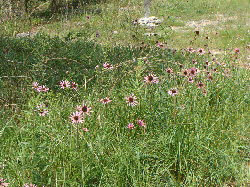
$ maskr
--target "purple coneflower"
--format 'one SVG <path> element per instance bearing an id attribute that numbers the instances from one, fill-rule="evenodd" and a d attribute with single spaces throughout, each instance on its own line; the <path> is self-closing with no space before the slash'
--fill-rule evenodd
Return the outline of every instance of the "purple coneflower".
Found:
<path id="1" fill-rule="evenodd" d="M 49 90 L 50 89 L 45 87 L 47 86 L 44 85 L 42 86 L 40 86 L 38 87 L 39 91 L 48 92 Z"/>
<path id="2" fill-rule="evenodd" d="M 192 63 L 194 64 L 198 64 L 197 63 L 196 59 L 192 59 Z"/>
<path id="3" fill-rule="evenodd" d="M 193 49 L 192 47 L 188 47 L 187 50 L 187 51 L 191 53 Z"/>
<path id="4" fill-rule="evenodd" d="M 33 87 L 32 88 L 39 92 L 41 91 L 38 89 L 38 85 L 40 85 L 36 82 L 31 83 L 33 84 Z"/>
<path id="5" fill-rule="evenodd" d="M 183 68 L 182 73 L 184 76 L 188 76 L 189 72 L 188 70 L 184 69 Z"/>
<path id="6" fill-rule="evenodd" d="M 69 88 L 70 86 L 70 82 L 66 80 L 65 81 L 61 81 L 60 84 L 62 89 Z"/>
<path id="7" fill-rule="evenodd" d="M 77 92 L 77 84 L 74 82 L 72 82 L 72 88 L 76 90 Z"/>
<path id="8" fill-rule="evenodd" d="M 205 89 L 204 88 L 203 93 L 206 97 L 207 95 L 207 93 Z"/>
<path id="9" fill-rule="evenodd" d="M 77 111 L 74 113 L 69 117 L 72 121 L 72 123 L 83 123 L 82 117 L 83 119 L 83 117 L 81 112 L 77 112 Z"/>
<path id="10" fill-rule="evenodd" d="M 111 65 L 113 64 L 108 64 L 106 61 L 103 65 L 106 69 L 112 69 L 115 68 Z"/>
<path id="11" fill-rule="evenodd" d="M 46 107 L 42 104 L 38 105 L 36 108 L 38 109 L 33 111 L 38 111 L 39 112 L 39 116 L 44 116 L 50 112 L 44 108 Z"/>
<path id="12" fill-rule="evenodd" d="M 156 83 L 156 85 L 159 81 L 158 82 L 158 77 L 154 76 L 153 74 L 149 74 L 149 75 L 144 77 L 144 81 L 147 83 Z"/>
<path id="13" fill-rule="evenodd" d="M 208 78 L 211 82 L 213 80 L 213 76 L 209 74 L 208 77 Z"/>
<path id="14" fill-rule="evenodd" d="M 191 76 L 195 76 L 197 72 L 197 68 L 191 67 L 193 68 L 189 69 L 190 74 Z"/>
<path id="15" fill-rule="evenodd" d="M 138 125 L 143 126 L 141 127 L 146 127 L 146 123 L 144 123 L 144 120 L 142 120 L 138 119 L 137 121 Z"/>
<path id="16" fill-rule="evenodd" d="M 236 47 L 234 50 L 236 54 L 237 53 L 240 54 L 240 49 Z"/>
<path id="17" fill-rule="evenodd" d="M 4 181 L 8 180 L 6 179 L 4 180 L 2 177 L 0 180 L 0 187 L 7 186 L 11 183 L 4 183 Z"/>
<path id="18" fill-rule="evenodd" d="M 168 91 L 168 93 L 172 96 L 174 96 L 178 94 L 177 88 L 174 88 Z"/>
<path id="19" fill-rule="evenodd" d="M 187 50 L 189 53 L 193 53 L 196 52 L 192 47 L 188 47 Z"/>
<path id="20" fill-rule="evenodd" d="M 189 77 L 188 80 L 188 82 L 193 83 L 194 81 L 195 80 L 191 77 Z"/>
<path id="21" fill-rule="evenodd" d="M 134 124 L 133 123 L 129 123 L 127 126 L 127 128 L 131 130 L 134 129 Z"/>
<path id="22" fill-rule="evenodd" d="M 138 102 L 134 100 L 138 99 L 135 97 L 137 96 L 135 96 L 132 94 L 131 93 L 129 97 L 126 97 L 124 98 L 128 100 L 126 101 L 129 105 L 129 106 L 133 105 L 131 106 L 136 106 Z"/>
<path id="23" fill-rule="evenodd" d="M 107 96 L 106 98 L 99 100 L 103 103 L 106 104 L 112 101 L 113 100 L 110 100 Z"/>
<path id="24" fill-rule="evenodd" d="M 197 84 L 198 88 L 199 89 L 205 87 L 205 86 L 200 80 Z"/>
<path id="25" fill-rule="evenodd" d="M 173 73 L 173 69 L 172 68 L 168 68 L 167 70 L 166 68 L 166 71 L 168 74 L 172 74 Z"/>
<path id="26" fill-rule="evenodd" d="M 201 55 L 205 54 L 205 52 L 203 48 L 199 48 L 197 51 L 199 55 Z"/>
<path id="27" fill-rule="evenodd" d="M 86 132 L 90 131 L 86 128 L 83 128 L 84 133 L 85 132 Z"/>
<path id="28" fill-rule="evenodd" d="M 77 106 L 77 110 L 81 113 L 83 114 L 81 115 L 87 114 L 85 115 L 92 116 L 88 113 L 93 111 L 89 111 L 93 108 L 89 107 L 89 105 L 86 105 L 83 101 L 83 105 L 81 106 Z"/>

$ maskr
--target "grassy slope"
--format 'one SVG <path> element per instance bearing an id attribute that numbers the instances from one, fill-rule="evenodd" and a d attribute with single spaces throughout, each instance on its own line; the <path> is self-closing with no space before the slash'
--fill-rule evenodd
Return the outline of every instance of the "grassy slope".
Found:
<path id="1" fill-rule="evenodd" d="M 147 31 L 145 28 L 131 26 L 131 21 L 143 15 L 141 8 L 143 4 L 137 1 L 124 2 L 97 6 L 103 8 L 103 13 L 98 15 L 90 14 L 91 19 L 87 20 L 85 15 L 70 17 L 69 21 L 63 16 L 60 22 L 47 23 L 41 30 L 55 36 L 59 32 L 59 37 L 51 38 L 44 33 L 31 39 L 1 38 L 1 88 L 2 92 L 1 135 L 1 162 L 5 164 L 5 169 L 1 168 L 1 175 L 15 186 L 19 186 L 24 183 L 30 181 L 39 185 L 54 185 L 77 186 L 84 183 L 88 186 L 125 186 L 159 186 L 163 185 L 176 186 L 181 182 L 189 186 L 220 186 L 231 183 L 246 185 L 249 181 L 249 173 L 246 165 L 249 153 L 249 70 L 237 64 L 249 63 L 246 58 L 249 53 L 245 48 L 246 43 L 250 44 L 247 22 L 247 1 L 211 1 L 204 3 L 197 1 L 169 1 L 163 6 L 161 1 L 152 3 L 152 14 L 164 19 L 161 27 Z M 169 48 L 183 49 L 191 45 L 195 48 L 208 44 L 208 49 L 222 49 L 227 55 L 217 54 L 217 58 L 220 63 L 226 63 L 226 68 L 214 64 L 210 66 L 218 69 L 218 73 L 213 73 L 214 81 L 207 81 L 205 72 L 201 71 L 194 82 L 202 81 L 206 83 L 207 97 L 193 84 L 189 84 L 181 75 L 180 63 L 186 68 L 194 67 L 191 61 L 195 57 L 198 62 L 197 67 L 202 70 L 205 58 L 211 61 L 211 56 L 207 55 L 202 57 L 179 51 L 175 54 L 164 49 L 160 49 L 155 46 L 155 40 L 144 37 L 143 32 L 155 32 L 163 34 L 157 41 L 167 41 Z M 83 100 L 88 101 L 94 112 L 86 118 L 84 124 L 91 131 L 87 133 L 80 130 L 80 148 L 76 149 L 76 132 L 68 117 Z M 222 22 L 218 25 L 223 29 L 208 26 L 204 27 L 197 26 L 201 33 L 199 37 L 194 38 L 193 28 L 183 27 L 187 32 L 171 31 L 168 26 L 184 26 L 186 21 L 205 19 L 216 20 L 219 13 L 228 16 L 237 16 L 237 20 Z M 59 82 L 65 79 L 76 81 L 80 86 L 77 94 L 71 90 L 60 90 Z M 161 79 L 158 85 L 144 86 L 143 77 L 152 71 Z M 126 123 L 136 123 L 136 118 L 144 118 L 147 124 L 146 131 L 138 127 L 131 132 L 126 129 Z M 40 102 L 47 103 L 50 113 L 45 119 L 40 117 L 33 111 Z M 31 81 L 38 81 L 41 85 L 46 84 L 51 92 L 38 94 L 31 89 Z M 139 101 L 139 107 L 128 107 L 123 98 L 132 92 L 137 96 Z M 107 62 L 118 66 L 112 71 L 102 71 L 102 63 Z M 176 99 L 168 96 L 168 91 L 172 87 L 177 87 L 180 93 Z M 19 32 L 26 29 L 19 26 L 15 27 L 10 23 L 7 32 L 12 35 L 15 30 Z M 108 96 L 114 101 L 105 107 L 98 100 Z M 232 55 L 228 55 L 235 47 L 240 47 L 241 53 L 237 59 Z M 175 75 L 167 75 L 163 69 L 172 67 Z M 149 64 L 137 59 L 148 55 Z M 228 67 L 231 73 L 229 77 L 224 76 L 224 71 Z M 128 7 L 130 11 L 117 9 L 117 6 Z M 98 29 L 100 33 L 100 38 L 95 38 L 95 34 Z M 147 46 L 140 49 L 142 40 Z M 100 70 L 94 70 L 95 65 L 100 65 Z M 79 21 L 84 26 L 78 26 L 74 23 Z M 215 37 L 213 33 L 215 29 L 219 33 Z M 64 36 L 69 41 L 61 41 Z M 234 23 L 241 26 L 233 28 Z M 210 36 L 208 42 L 204 36 Z"/>

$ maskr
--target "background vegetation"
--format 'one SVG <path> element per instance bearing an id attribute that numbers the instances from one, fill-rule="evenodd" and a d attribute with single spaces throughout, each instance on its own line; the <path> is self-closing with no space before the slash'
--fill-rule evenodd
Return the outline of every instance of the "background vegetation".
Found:
<path id="1" fill-rule="evenodd" d="M 23 186 L 30 183 L 40 186 L 250 186 L 249 160 L 250 123 L 249 112 L 249 76 L 250 42 L 248 0 L 212 1 L 206 2 L 197 0 L 185 1 L 176 0 L 164 1 L 155 1 L 151 3 L 151 14 L 162 20 L 161 25 L 153 29 L 132 24 L 133 21 L 143 16 L 143 1 L 136 0 L 124 1 L 88 2 L 69 8 L 73 1 L 68 1 L 55 12 L 51 8 L 52 1 L 28 1 L 29 10 L 25 11 L 25 1 L 11 1 L 11 12 L 8 4 L 1 4 L 0 36 L 0 107 L 0 176 L 11 186 Z M 84 123 L 72 124 L 70 117 L 83 102 L 92 108 L 91 116 L 84 114 Z M 198 69 L 193 83 L 188 82 L 188 78 L 183 75 L 183 70 Z M 78 84 L 77 91 L 71 88 L 62 89 L 60 83 L 64 79 Z M 49 92 L 38 92 L 31 87 L 34 81 L 49 88 Z M 129 106 L 125 98 L 132 93 L 137 97 L 138 105 Z M 158 77 L 159 83 L 146 83 L 145 79 L 150 73 Z M 38 114 L 37 108 L 42 103 L 49 112 L 44 117 Z M 113 101 L 105 105 L 99 100 L 107 97 Z M 168 92 L 175 87 L 179 93 L 173 97 Z M 138 125 L 137 119 L 145 120 L 146 128 Z M 109 70 L 103 66 L 105 62 L 111 64 L 114 68 Z M 200 90 L 197 85 L 200 81 L 206 86 Z M 134 123 L 135 129 L 126 128 L 129 123 Z M 192 48 L 197 51 L 190 53 L 186 48 Z M 198 53 L 201 47 L 205 54 Z M 173 73 L 167 73 L 166 69 L 171 69 Z M 149 37 L 146 33 L 156 33 Z"/>

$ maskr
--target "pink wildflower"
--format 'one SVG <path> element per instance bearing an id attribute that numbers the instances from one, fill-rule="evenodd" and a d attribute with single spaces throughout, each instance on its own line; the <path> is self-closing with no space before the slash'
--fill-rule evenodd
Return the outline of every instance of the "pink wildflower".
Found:
<path id="1" fill-rule="evenodd" d="M 168 93 L 172 96 L 174 96 L 178 94 L 177 88 L 174 88 L 168 91 Z"/>
<path id="2" fill-rule="evenodd" d="M 187 50 L 189 53 L 193 53 L 196 52 L 192 47 L 188 47 Z"/>
<path id="3" fill-rule="evenodd" d="M 207 95 L 207 93 L 205 89 L 204 88 L 203 93 L 206 97 Z"/>
<path id="4" fill-rule="evenodd" d="M 237 53 L 240 54 L 240 49 L 236 47 L 234 50 L 236 54 Z"/>
<path id="5" fill-rule="evenodd" d="M 205 87 L 205 86 L 200 80 L 197 84 L 198 88 L 199 89 Z"/>
<path id="6" fill-rule="evenodd" d="M 85 132 L 86 132 L 90 131 L 86 128 L 83 128 L 84 133 Z"/>
<path id="7" fill-rule="evenodd" d="M 86 105 L 83 101 L 83 105 L 81 106 L 77 106 L 77 110 L 81 113 L 83 114 L 81 115 L 87 114 L 85 115 L 92 116 L 88 113 L 93 111 L 91 111 L 92 108 L 88 106 L 90 105 Z"/>
<path id="8" fill-rule="evenodd" d="M 189 72 L 189 71 L 185 69 L 185 71 L 183 68 L 182 72 L 184 76 L 188 76 Z"/>
<path id="9" fill-rule="evenodd" d="M 144 81 L 147 83 L 156 83 L 156 85 L 159 81 L 158 82 L 158 77 L 154 76 L 153 74 L 149 74 L 149 75 L 144 77 Z"/>
<path id="10" fill-rule="evenodd" d="M 36 108 L 38 109 L 33 111 L 38 111 L 39 112 L 39 116 L 44 116 L 50 112 L 44 108 L 46 107 L 42 104 L 38 105 Z"/>
<path id="11" fill-rule="evenodd" d="M 77 84 L 74 82 L 72 82 L 72 88 L 76 90 L 77 90 Z"/>
<path id="12" fill-rule="evenodd" d="M 195 76 L 197 72 L 197 68 L 192 67 L 189 71 L 191 76 Z"/>
<path id="13" fill-rule="evenodd" d="M 188 82 L 193 83 L 194 81 L 195 80 L 191 77 L 189 77 L 188 80 Z"/>
<path id="14" fill-rule="evenodd" d="M 110 100 L 107 96 L 106 98 L 99 100 L 103 103 L 106 104 L 112 101 L 113 100 Z"/>
<path id="15" fill-rule="evenodd" d="M 194 64 L 198 64 L 197 63 L 196 59 L 192 59 L 192 63 Z"/>
<path id="16" fill-rule="evenodd" d="M 42 86 L 40 86 L 38 87 L 39 91 L 48 92 L 49 90 L 50 89 L 45 87 L 47 86 L 44 85 Z"/>
<path id="17" fill-rule="evenodd" d="M 83 117 L 81 112 L 77 112 L 73 113 L 69 118 L 72 120 L 72 123 L 83 123 L 82 117 L 83 119 Z"/>
<path id="18" fill-rule="evenodd" d="M 41 91 L 38 89 L 38 85 L 40 85 L 36 82 L 31 83 L 33 84 L 33 87 L 32 88 L 39 92 Z"/>
<path id="19" fill-rule="evenodd" d="M 60 84 L 62 89 L 69 88 L 70 86 L 70 82 L 66 80 L 65 81 L 61 81 Z"/>
<path id="20" fill-rule="evenodd" d="M 127 126 L 127 128 L 131 130 L 134 129 L 134 124 L 133 123 L 129 123 Z"/>
<path id="21" fill-rule="evenodd" d="M 146 123 L 144 123 L 144 120 L 140 120 L 138 119 L 137 121 L 138 125 L 143 126 L 141 127 L 146 127 Z"/>
<path id="22" fill-rule="evenodd" d="M 205 52 L 203 48 L 199 48 L 197 51 L 199 55 L 201 55 L 205 54 Z"/>
<path id="23" fill-rule="evenodd" d="M 4 183 L 4 181 L 8 180 L 6 179 L 4 180 L 2 177 L 0 180 L 0 187 L 8 186 L 10 183 Z"/>
<path id="24" fill-rule="evenodd" d="M 129 105 L 130 107 L 130 105 L 135 106 L 136 106 L 138 102 L 134 100 L 138 99 L 136 97 L 136 95 L 135 97 L 132 93 L 129 97 L 126 97 L 124 98 L 128 100 L 126 101 Z"/>
<path id="25" fill-rule="evenodd" d="M 166 68 L 166 71 L 168 74 L 172 74 L 173 73 L 173 69 L 172 68 L 168 68 L 167 70 Z"/>
<path id="26" fill-rule="evenodd" d="M 213 80 L 213 76 L 209 74 L 208 77 L 208 78 L 211 82 Z"/>
<path id="27" fill-rule="evenodd" d="M 106 61 L 103 65 L 106 69 L 112 69 L 115 68 L 111 65 L 113 64 L 108 64 Z"/>
<path id="28" fill-rule="evenodd" d="M 24 183 L 24 187 L 37 187 L 37 185 L 31 183 L 30 186 L 27 182 L 25 185 Z"/>
<path id="29" fill-rule="evenodd" d="M 163 44 L 161 42 L 157 42 L 156 45 L 160 48 L 164 48 Z"/>

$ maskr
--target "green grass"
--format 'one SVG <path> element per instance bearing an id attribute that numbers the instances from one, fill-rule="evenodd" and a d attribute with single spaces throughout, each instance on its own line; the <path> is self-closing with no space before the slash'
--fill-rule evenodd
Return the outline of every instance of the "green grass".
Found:
<path id="1" fill-rule="evenodd" d="M 249 1 L 213 1 L 205 2 L 196 0 L 190 1 L 154 1 L 151 5 L 151 14 L 163 19 L 161 26 L 149 30 L 145 28 L 132 25 L 132 20 L 143 16 L 143 2 L 138 0 L 128 1 L 124 0 L 90 5 L 85 10 L 102 9 L 102 13 L 88 12 L 64 14 L 48 20 L 31 17 L 31 20 L 17 18 L 1 23 L 0 52 L 1 65 L 0 70 L 0 178 L 6 179 L 10 186 L 22 186 L 26 183 L 42 186 L 231 186 L 250 186 L 249 155 L 250 128 L 249 107 L 249 58 L 250 52 L 246 45 L 250 45 L 248 5 Z M 91 116 L 84 115 L 84 122 L 77 125 L 71 123 L 70 115 L 84 102 L 91 107 Z M 199 70 L 195 76 L 193 83 L 188 82 L 182 71 L 193 67 Z M 13 38 L 17 32 L 28 32 L 32 28 L 39 33 L 30 38 Z M 75 81 L 78 85 L 77 91 L 71 88 L 63 89 L 59 86 L 62 80 Z M 159 83 L 146 84 L 143 78 L 151 73 L 158 77 Z M 34 81 L 49 88 L 48 92 L 38 92 L 31 88 Z M 132 92 L 137 98 L 138 104 L 134 107 L 127 104 L 126 99 Z M 36 108 L 39 104 L 43 104 L 50 113 L 44 116 L 39 116 Z M 195 49 L 204 48 L 206 54 L 189 53 L 186 49 L 191 46 Z M 201 20 L 215 21 L 217 25 L 200 25 Z M 137 124 L 137 119 L 145 119 L 146 129 Z M 178 94 L 173 97 L 168 92 L 173 88 L 177 88 Z M 113 65 L 114 69 L 105 69 L 102 65 L 106 62 Z M 161 36 L 146 37 L 144 33 L 155 32 Z M 108 96 L 112 101 L 104 105 L 100 100 Z M 196 84 L 201 81 L 206 86 L 200 90 Z M 187 25 L 192 21 L 197 21 L 197 28 Z M 156 44 L 156 40 L 166 44 L 160 49 Z M 130 122 L 136 127 L 130 131 L 127 127 Z M 169 74 L 164 70 L 172 67 L 173 73 Z M 208 54 L 208 50 L 219 53 L 213 56 Z M 208 80 L 207 71 L 211 73 L 213 80 Z M 240 48 L 240 55 L 234 52 L 235 47 Z M 200 31 L 199 37 L 193 33 L 196 29 Z M 205 61 L 209 61 L 209 66 L 204 68 Z M 129 10 L 118 10 L 124 6 Z M 96 31 L 100 32 L 100 37 L 96 37 Z M 89 132 L 84 132 L 82 128 L 88 128 Z M 237 20 L 228 18 L 236 16 Z M 196 58 L 197 64 L 191 62 Z M 90 14 L 90 19 L 85 18 Z"/>

